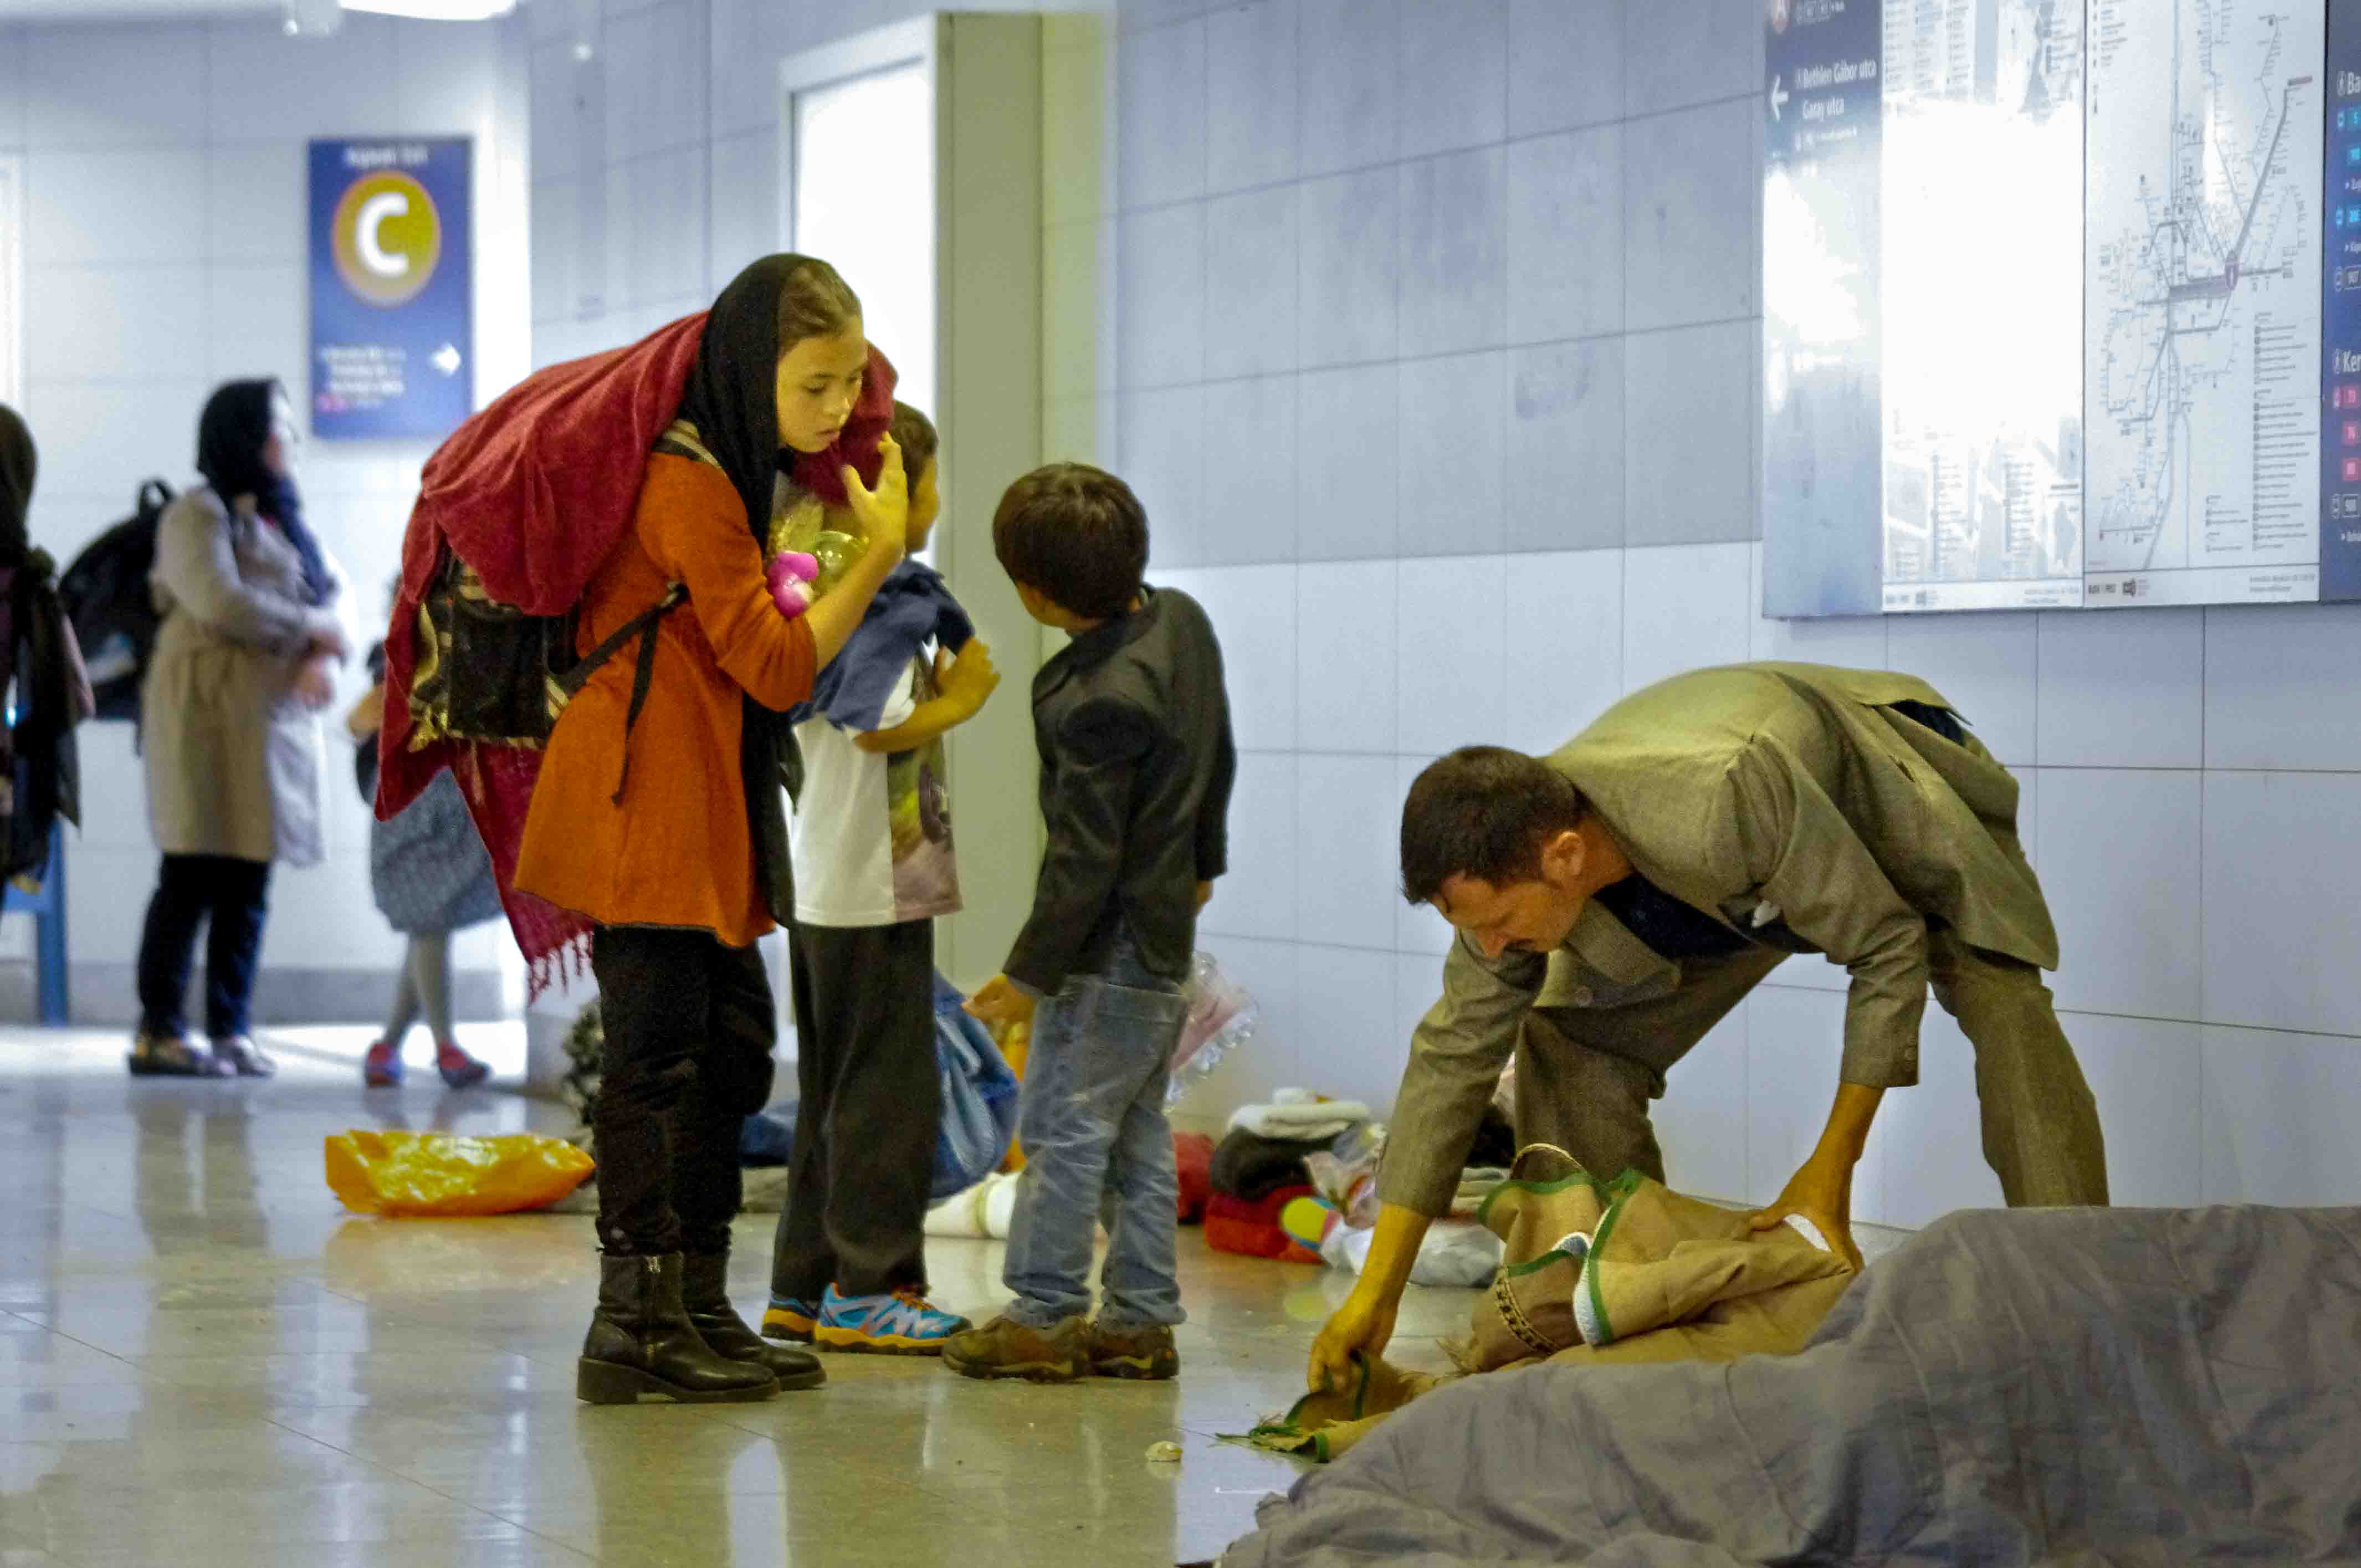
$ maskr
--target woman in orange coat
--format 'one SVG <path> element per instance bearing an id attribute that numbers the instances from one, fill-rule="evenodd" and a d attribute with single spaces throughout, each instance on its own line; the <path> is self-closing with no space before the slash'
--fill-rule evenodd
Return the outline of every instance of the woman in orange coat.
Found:
<path id="1" fill-rule="evenodd" d="M 580 603 L 579 647 L 588 650 L 679 587 L 685 602 L 658 621 L 653 661 L 622 654 L 605 663 L 562 712 L 548 745 L 524 829 L 514 885 L 597 923 L 590 953 L 605 1024 L 605 1073 L 594 1113 L 603 1284 L 577 1376 L 582 1398 L 623 1403 L 647 1394 L 689 1400 L 751 1400 L 824 1380 L 816 1359 L 760 1339 L 734 1312 L 724 1289 L 731 1222 L 740 1208 L 739 1124 L 769 1098 L 776 1018 L 766 972 L 753 944 L 790 905 L 780 770 L 783 710 L 810 696 L 816 670 L 833 658 L 904 552 L 906 480 L 889 440 L 874 492 L 848 466 L 841 477 L 869 546 L 840 585 L 797 620 L 784 619 L 765 583 L 766 546 L 782 470 L 798 454 L 826 453 L 853 417 L 870 362 L 858 299 L 826 262 L 780 255 L 754 264 L 727 288 L 709 313 L 676 421 L 647 460 L 632 528 L 594 576 Z"/>

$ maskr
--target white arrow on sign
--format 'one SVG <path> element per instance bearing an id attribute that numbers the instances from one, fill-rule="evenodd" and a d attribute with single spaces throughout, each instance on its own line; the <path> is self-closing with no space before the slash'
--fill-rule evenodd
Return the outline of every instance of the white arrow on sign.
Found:
<path id="1" fill-rule="evenodd" d="M 445 377 L 455 375 L 461 364 L 461 356 L 455 345 L 446 343 L 433 356 L 431 362 Z"/>
<path id="2" fill-rule="evenodd" d="M 1774 74 L 1773 82 L 1769 94 L 1771 110 L 1775 123 L 1782 119 L 1780 112 L 1782 105 L 1791 97 L 1782 85 L 1782 78 Z"/>

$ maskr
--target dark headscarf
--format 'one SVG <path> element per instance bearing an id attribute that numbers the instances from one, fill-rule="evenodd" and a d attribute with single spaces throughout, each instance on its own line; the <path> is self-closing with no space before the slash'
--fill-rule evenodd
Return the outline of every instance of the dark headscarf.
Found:
<path id="1" fill-rule="evenodd" d="M 782 448 L 777 424 L 778 301 L 792 273 L 813 259 L 795 254 L 778 254 L 752 263 L 728 285 L 708 312 L 677 414 L 697 427 L 702 443 L 719 463 L 745 506 L 751 528 L 759 539 L 767 539 L 777 473 L 786 473 L 800 488 L 834 506 L 846 501 L 841 468 L 851 466 L 873 486 L 882 467 L 880 443 L 893 419 L 896 371 L 873 345 L 869 347 L 863 386 L 837 440 L 823 453 L 803 454 Z"/>
<path id="2" fill-rule="evenodd" d="M 258 512 L 277 524 L 302 559 L 309 601 L 315 606 L 326 604 L 334 592 L 334 581 L 314 535 L 302 520 L 301 497 L 291 478 L 270 470 L 263 461 L 263 451 L 270 437 L 273 398 L 286 395 L 276 378 L 260 378 L 225 383 L 211 396 L 201 417 L 196 466 L 225 506 L 232 506 L 239 496 L 254 495 Z"/>
<path id="3" fill-rule="evenodd" d="M 758 539 L 767 534 L 781 454 L 777 418 L 778 300 L 792 270 L 805 258 L 784 254 L 766 257 L 747 267 L 726 287 L 710 309 L 678 414 L 697 427 L 703 444 L 717 459 L 744 504 L 750 523 Z"/>
<path id="4" fill-rule="evenodd" d="M 780 294 L 801 257 L 782 253 L 763 258 L 746 268 L 723 290 L 709 312 L 677 416 L 694 424 L 706 449 L 717 459 L 744 504 L 750 527 L 759 542 L 767 540 L 776 477 L 783 461 L 777 419 L 778 304 Z M 781 796 L 786 776 L 798 763 L 790 722 L 748 696 L 742 703 L 741 773 L 757 888 L 773 916 L 784 924 L 792 914 L 794 896 L 788 835 Z"/>
<path id="5" fill-rule="evenodd" d="M 0 567 L 20 565 L 28 548 L 27 514 L 37 467 L 37 452 L 28 430 L 15 411 L 0 403 Z"/>
<path id="6" fill-rule="evenodd" d="M 895 372 L 873 347 L 861 398 L 837 444 L 825 453 L 807 455 L 782 450 L 777 421 L 778 302 L 792 273 L 811 258 L 779 253 L 752 263 L 725 288 L 709 311 L 677 416 L 692 423 L 738 493 L 755 539 L 767 544 L 777 474 L 785 472 L 828 501 L 844 499 L 838 465 L 851 462 L 873 485 L 879 469 L 878 439 L 890 424 Z M 774 918 L 785 923 L 795 900 L 781 785 L 795 788 L 801 766 L 789 716 L 768 709 L 750 697 L 744 698 L 741 773 L 758 888 Z"/>

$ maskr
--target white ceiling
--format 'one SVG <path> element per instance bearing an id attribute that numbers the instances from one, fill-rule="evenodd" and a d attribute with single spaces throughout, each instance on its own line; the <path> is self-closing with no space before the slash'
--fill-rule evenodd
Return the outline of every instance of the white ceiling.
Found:
<path id="1" fill-rule="evenodd" d="M 252 15 L 282 11 L 281 0 L 0 0 L 0 22 L 17 21 L 62 22 Z"/>
<path id="2" fill-rule="evenodd" d="M 183 19 L 284 14 L 284 0 L 0 0 L 0 24 L 17 22 L 89 22 L 173 18 Z"/>

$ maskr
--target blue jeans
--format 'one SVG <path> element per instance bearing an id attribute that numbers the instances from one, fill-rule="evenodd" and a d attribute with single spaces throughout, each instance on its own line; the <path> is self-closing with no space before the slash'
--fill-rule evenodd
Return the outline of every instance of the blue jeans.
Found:
<path id="1" fill-rule="evenodd" d="M 1177 1174 L 1164 1103 L 1175 1050 L 1188 1014 L 1180 986 L 1144 970 L 1129 939 L 1122 939 L 1101 972 L 1073 976 L 1037 1010 L 1022 1092 L 1020 1139 L 1027 1159 L 1014 1210 L 1003 1279 L 1017 1299 L 1007 1310 L 1012 1320 L 1038 1329 L 1092 1310 L 1089 1277 L 1096 1222 L 1104 1211 L 1112 1237 L 1103 1277 L 1106 1299 L 1100 1319 L 1110 1326 L 1170 1325 L 1184 1321 L 1176 1275 Z"/>

